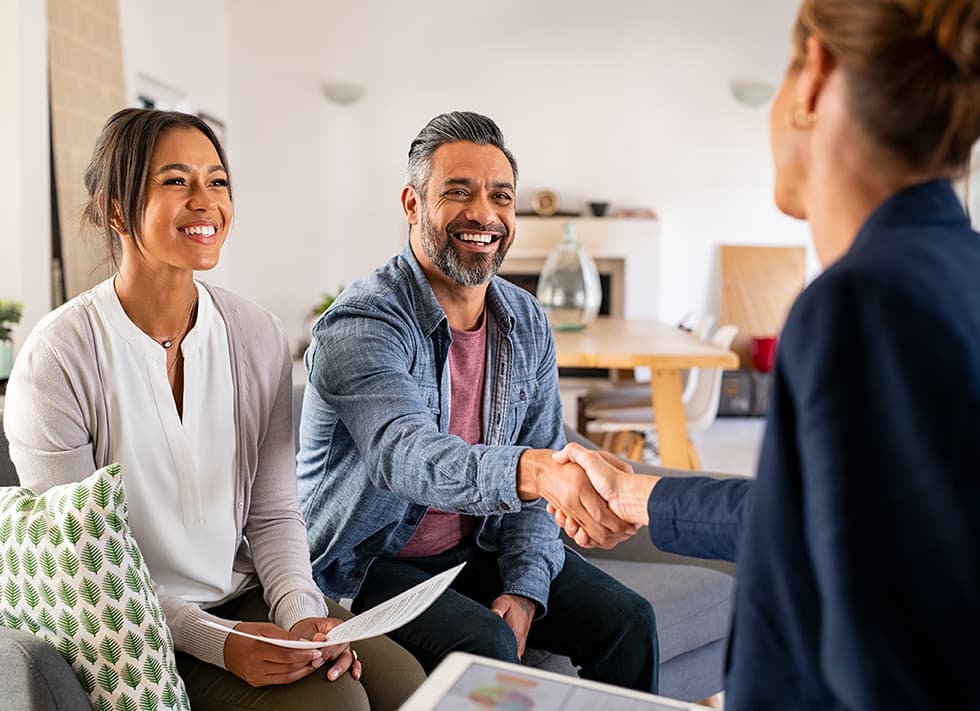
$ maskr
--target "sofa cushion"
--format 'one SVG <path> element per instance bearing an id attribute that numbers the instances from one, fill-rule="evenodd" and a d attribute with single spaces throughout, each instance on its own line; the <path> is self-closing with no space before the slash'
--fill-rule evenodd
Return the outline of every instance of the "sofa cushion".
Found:
<path id="1" fill-rule="evenodd" d="M 727 637 L 731 623 L 734 598 L 734 579 L 726 574 L 696 566 L 646 563 L 608 559 L 590 559 L 591 563 L 646 598 L 653 607 L 656 618 L 660 647 L 660 659 L 662 664 L 677 656 Z"/>
<path id="2" fill-rule="evenodd" d="M 172 640 L 148 572 L 128 524 L 126 502 L 119 465 L 109 465 L 80 482 L 54 487 L 40 495 L 19 486 L 0 489 L 0 614 L 4 625 L 30 632 L 54 646 L 70 664 L 96 711 L 156 708 L 189 709 L 186 692 L 176 669 Z"/>

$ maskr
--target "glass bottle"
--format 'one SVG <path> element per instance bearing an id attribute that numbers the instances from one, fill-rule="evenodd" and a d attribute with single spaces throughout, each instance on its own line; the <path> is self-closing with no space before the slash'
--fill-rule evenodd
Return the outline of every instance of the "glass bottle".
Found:
<path id="1" fill-rule="evenodd" d="M 544 310 L 548 315 L 552 328 L 558 331 L 576 331 L 582 329 L 596 317 L 601 303 L 602 293 L 598 271 L 594 260 L 576 239 L 575 224 L 566 222 L 562 240 L 548 255 L 538 282 L 536 295 Z"/>

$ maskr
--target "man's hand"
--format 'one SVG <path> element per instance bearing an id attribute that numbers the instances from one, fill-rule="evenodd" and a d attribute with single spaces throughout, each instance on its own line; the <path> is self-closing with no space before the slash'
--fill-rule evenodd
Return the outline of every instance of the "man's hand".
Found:
<path id="1" fill-rule="evenodd" d="M 503 594 L 494 600 L 490 609 L 504 620 L 513 631 L 517 640 L 519 660 L 524 655 L 528 633 L 535 614 L 537 605 L 534 601 L 522 596 Z"/>
<path id="2" fill-rule="evenodd" d="M 573 443 L 553 455 L 554 459 L 561 463 L 575 463 L 583 468 L 596 492 L 607 502 L 612 512 L 623 521 L 632 524 L 634 534 L 638 526 L 648 524 L 647 502 L 660 477 L 651 475 L 636 475 L 631 466 L 624 461 L 607 452 L 592 450 Z M 596 541 L 586 526 L 582 525 L 571 511 L 549 502 L 548 510 L 555 515 L 556 520 L 577 543 L 585 547 L 596 547 L 602 545 L 601 541 Z"/>
<path id="3" fill-rule="evenodd" d="M 337 657 L 337 662 L 331 669 L 328 678 L 335 679 L 352 665 L 353 657 L 346 645 L 310 650 L 290 649 L 229 633 L 224 645 L 224 661 L 227 669 L 253 687 L 291 683 L 308 675 L 324 664 L 329 659 Z M 321 641 L 325 633 L 316 624 L 308 625 L 309 620 L 302 620 L 292 629 L 310 633 L 289 632 L 271 623 L 253 622 L 241 622 L 234 628 L 247 633 L 276 639 L 314 639 L 319 632 Z M 309 618 L 329 623 L 327 631 L 341 621 L 324 618 Z M 355 663 L 358 677 L 360 672 L 359 662 Z"/>
<path id="4" fill-rule="evenodd" d="M 324 659 L 334 660 L 333 664 L 327 673 L 327 678 L 334 681 L 349 670 L 354 680 L 360 680 L 363 666 L 347 643 L 323 648 L 321 650 Z M 312 617 L 301 620 L 293 625 L 290 631 L 301 638 L 316 641 L 322 641 L 327 639 L 327 633 L 343 621 L 338 618 L 326 618 Z"/>
<path id="5" fill-rule="evenodd" d="M 518 494 L 522 500 L 541 498 L 576 521 L 585 531 L 590 541 L 597 547 L 610 548 L 633 535 L 637 530 L 636 526 L 623 521 L 612 512 L 603 497 L 597 493 L 582 467 L 568 458 L 563 461 L 553 458 L 551 450 L 527 450 L 522 455 L 518 464 L 517 478 Z"/>

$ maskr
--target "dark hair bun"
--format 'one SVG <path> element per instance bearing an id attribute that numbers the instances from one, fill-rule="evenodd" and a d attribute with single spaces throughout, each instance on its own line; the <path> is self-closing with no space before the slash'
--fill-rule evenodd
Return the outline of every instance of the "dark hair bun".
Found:
<path id="1" fill-rule="evenodd" d="M 925 0 L 922 11 L 923 30 L 934 37 L 938 49 L 952 62 L 963 77 L 971 80 L 980 78 L 980 0 Z"/>

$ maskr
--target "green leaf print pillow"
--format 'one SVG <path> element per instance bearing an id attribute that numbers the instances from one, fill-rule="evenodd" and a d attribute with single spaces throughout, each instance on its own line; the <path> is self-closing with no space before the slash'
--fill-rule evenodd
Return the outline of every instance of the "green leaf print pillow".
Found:
<path id="1" fill-rule="evenodd" d="M 142 557 L 128 524 L 126 499 L 118 463 L 97 471 L 81 482 L 57 486 L 38 496 L 27 488 L 0 487 L 0 624 L 31 632 L 57 648 L 73 669 L 82 687 L 89 695 L 94 711 L 142 711 L 190 708 L 183 683 L 177 672 L 172 640 L 161 607 Z"/>

